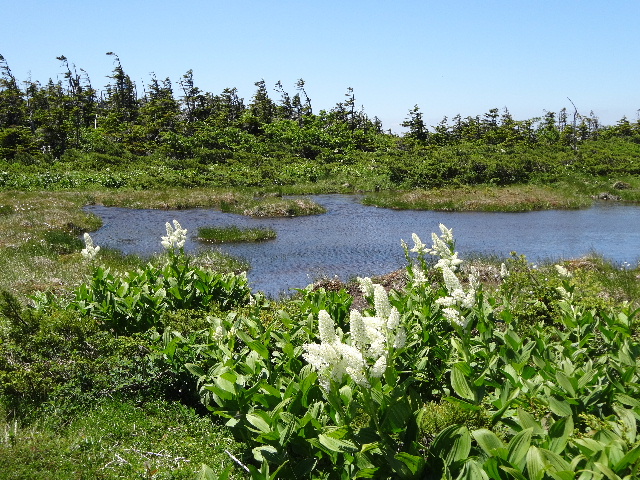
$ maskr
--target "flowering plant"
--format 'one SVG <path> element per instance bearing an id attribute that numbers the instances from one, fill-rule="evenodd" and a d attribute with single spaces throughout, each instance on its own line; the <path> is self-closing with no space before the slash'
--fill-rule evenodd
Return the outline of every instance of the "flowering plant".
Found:
<path id="1" fill-rule="evenodd" d="M 84 258 L 89 261 L 93 261 L 97 255 L 100 250 L 100 246 L 94 245 L 93 241 L 91 237 L 88 233 L 84 233 L 85 248 L 81 250 L 81 253 Z"/>
<path id="2" fill-rule="evenodd" d="M 400 292 L 386 290 L 369 278 L 357 279 L 368 306 L 346 313 L 353 299 L 344 292 L 304 289 L 290 310 L 280 310 L 275 320 L 256 307 L 249 316 L 240 313 L 213 320 L 206 343 L 191 346 L 200 356 L 186 367 L 197 376 L 203 401 L 252 449 L 254 459 L 263 469 L 242 465 L 255 478 L 271 478 L 269 467 L 277 466 L 282 478 L 478 479 L 501 478 L 561 479 L 636 478 L 640 470 L 640 439 L 636 423 L 640 417 L 638 351 L 636 312 L 627 311 L 610 314 L 575 306 L 575 287 L 565 269 L 549 269 L 562 283 L 562 290 L 553 289 L 559 314 L 554 323 L 519 318 L 508 293 L 516 290 L 527 264 L 508 261 L 498 274 L 509 287 L 486 295 L 473 269 L 464 281 L 458 272 L 465 269 L 455 250 L 452 231 L 441 225 L 441 236 L 432 235 L 433 245 L 427 248 L 415 234 L 413 249 L 403 244 L 409 261 L 407 287 Z M 190 350 L 183 344 L 173 352 Z M 438 261 L 426 262 L 433 255 Z"/>
<path id="3" fill-rule="evenodd" d="M 172 225 L 166 222 L 167 236 L 162 237 L 162 245 L 167 249 L 168 261 L 163 265 L 147 264 L 144 268 L 118 275 L 103 266 L 95 266 L 90 282 L 80 286 L 76 292 L 76 298 L 72 306 L 91 315 L 104 322 L 105 326 L 119 333 L 128 333 L 144 331 L 152 327 L 161 327 L 164 314 L 167 310 L 209 308 L 214 304 L 225 310 L 247 303 L 250 297 L 250 292 L 246 275 L 222 274 L 206 269 L 191 266 L 189 257 L 184 252 L 187 231 L 175 219 Z M 93 260 L 101 247 L 94 245 L 89 235 L 85 234 L 86 248 L 81 252 L 86 259 Z"/>
<path id="4" fill-rule="evenodd" d="M 168 251 L 172 252 L 176 249 L 183 251 L 184 246 L 186 241 L 187 235 L 187 230 L 181 227 L 178 221 L 174 219 L 173 222 L 173 227 L 170 222 L 166 222 L 166 229 L 167 235 L 161 237 L 161 243 L 164 248 Z"/>

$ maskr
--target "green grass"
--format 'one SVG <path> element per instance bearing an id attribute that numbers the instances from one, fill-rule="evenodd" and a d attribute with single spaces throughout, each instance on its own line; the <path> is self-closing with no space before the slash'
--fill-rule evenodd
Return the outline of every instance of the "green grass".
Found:
<path id="1" fill-rule="evenodd" d="M 241 228 L 237 226 L 226 226 L 224 227 L 200 227 L 198 230 L 198 240 L 213 243 L 256 242 L 270 240 L 276 238 L 276 233 L 273 229 L 265 228 Z"/>
<path id="2" fill-rule="evenodd" d="M 20 420 L 8 419 L 6 413 L 0 417 L 0 479 L 17 480 L 41 478 L 53 479 L 148 479 L 194 479 L 203 462 L 218 473 L 233 462 L 225 450 L 237 455 L 241 448 L 223 427 L 213 424 L 210 419 L 179 403 L 161 400 L 140 404 L 106 399 L 87 411 L 72 415 L 56 413 L 55 409 L 43 413 L 38 421 L 23 426 Z"/>

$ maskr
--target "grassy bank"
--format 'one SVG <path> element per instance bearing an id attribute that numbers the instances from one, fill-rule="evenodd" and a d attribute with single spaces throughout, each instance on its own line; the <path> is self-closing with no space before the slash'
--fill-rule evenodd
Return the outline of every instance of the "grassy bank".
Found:
<path id="1" fill-rule="evenodd" d="M 493 187 L 465 187 L 444 189 L 416 190 L 408 192 L 385 192 L 365 197 L 364 204 L 397 209 L 411 209 L 453 211 L 489 211 L 518 212 L 551 209 L 568 209 L 583 208 L 591 205 L 593 201 L 590 197 L 547 187 L 527 185 L 525 186 Z"/>

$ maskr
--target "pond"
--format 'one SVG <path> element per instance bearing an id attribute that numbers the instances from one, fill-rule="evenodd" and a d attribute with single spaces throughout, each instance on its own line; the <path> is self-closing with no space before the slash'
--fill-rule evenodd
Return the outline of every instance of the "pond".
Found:
<path id="1" fill-rule="evenodd" d="M 302 288 L 322 276 L 337 276 L 344 280 L 357 276 L 371 276 L 387 273 L 403 266 L 405 262 L 400 242 L 402 238 L 412 246 L 411 236 L 415 231 L 426 244 L 431 244 L 431 232 L 439 232 L 438 225 L 442 223 L 453 229 L 461 259 L 473 254 L 508 256 L 512 250 L 525 255 L 530 261 L 537 262 L 574 258 L 595 252 L 614 262 L 635 264 L 640 257 L 640 206 L 600 202 L 585 210 L 557 210 L 520 213 L 450 212 L 385 209 L 361 205 L 359 195 L 320 195 L 310 197 L 327 208 L 325 215 L 291 218 L 253 218 L 206 209 L 191 209 L 175 211 L 89 206 L 85 209 L 101 217 L 104 225 L 91 235 L 96 244 L 146 256 L 162 251 L 159 238 L 165 234 L 165 222 L 177 219 L 190 233 L 185 249 L 192 252 L 205 248 L 219 248 L 223 251 L 246 259 L 250 264 L 249 280 L 253 289 L 275 296 L 294 288 Z M 214 246 L 200 244 L 195 239 L 199 227 L 237 225 L 243 227 L 268 227 L 277 231 L 277 239 L 263 243 Z"/>

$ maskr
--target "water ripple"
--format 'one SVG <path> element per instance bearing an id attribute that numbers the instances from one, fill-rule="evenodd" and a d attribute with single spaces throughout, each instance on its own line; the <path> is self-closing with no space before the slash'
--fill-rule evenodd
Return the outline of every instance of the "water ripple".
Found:
<path id="1" fill-rule="evenodd" d="M 311 198 L 328 209 L 325 215 L 294 218 L 252 218 L 206 209 L 196 209 L 173 211 L 90 206 L 85 209 L 103 218 L 103 227 L 92 235 L 96 244 L 119 249 L 125 253 L 148 255 L 161 251 L 160 237 L 165 234 L 165 222 L 177 219 L 189 232 L 190 237 L 185 248 L 190 251 L 206 248 L 217 248 L 248 260 L 252 267 L 248 277 L 253 288 L 272 295 L 303 287 L 321 276 L 339 276 L 342 280 L 358 276 L 382 274 L 404 266 L 404 258 L 400 239 L 410 242 L 413 231 L 429 244 L 431 232 L 438 232 L 439 222 L 453 229 L 461 257 L 474 253 L 507 256 L 511 250 L 523 254 L 533 261 L 579 257 L 594 251 L 613 261 L 635 263 L 640 257 L 640 206 L 600 203 L 589 209 L 512 213 L 442 212 L 409 210 L 399 211 L 360 205 L 360 197 L 352 195 L 319 195 Z M 260 243 L 227 245 L 219 247 L 204 246 L 194 240 L 198 227 L 236 225 L 243 227 L 270 227 L 278 233 L 275 240 Z"/>

